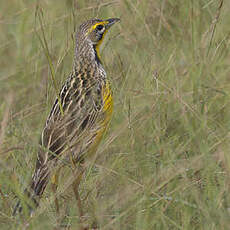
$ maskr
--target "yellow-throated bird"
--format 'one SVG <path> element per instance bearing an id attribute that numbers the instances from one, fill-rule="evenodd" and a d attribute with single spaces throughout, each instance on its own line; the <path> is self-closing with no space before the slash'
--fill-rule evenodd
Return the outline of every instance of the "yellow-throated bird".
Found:
<path id="1" fill-rule="evenodd" d="M 33 202 L 34 207 L 38 206 L 41 197 L 49 181 L 51 180 L 54 193 L 57 188 L 57 167 L 60 168 L 66 164 L 66 160 L 75 166 L 86 158 L 94 153 L 106 129 L 111 118 L 113 107 L 113 102 L 111 89 L 104 69 L 102 65 L 101 58 L 99 52 L 99 47 L 106 33 L 114 23 L 118 22 L 119 18 L 112 18 L 107 20 L 91 19 L 80 25 L 76 35 L 76 46 L 73 70 L 67 79 L 54 103 L 45 125 L 41 138 L 40 148 L 38 152 L 36 166 L 29 189 L 24 192 Z M 80 216 L 82 212 L 78 188 L 82 172 L 75 175 L 73 184 L 72 184 L 79 208 Z M 14 214 L 23 209 L 19 201 L 14 210 Z M 57 198 L 55 201 L 57 211 L 59 210 Z"/>

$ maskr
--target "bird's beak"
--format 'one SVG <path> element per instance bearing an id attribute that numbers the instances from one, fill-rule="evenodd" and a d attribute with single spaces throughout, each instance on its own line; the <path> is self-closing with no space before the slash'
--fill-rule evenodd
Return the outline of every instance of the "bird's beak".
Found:
<path id="1" fill-rule="evenodd" d="M 108 29 L 114 24 L 119 21 L 121 20 L 118 18 L 110 18 L 112 19 L 107 19 L 106 22 L 107 22 L 105 26 L 106 28 L 107 29 Z"/>

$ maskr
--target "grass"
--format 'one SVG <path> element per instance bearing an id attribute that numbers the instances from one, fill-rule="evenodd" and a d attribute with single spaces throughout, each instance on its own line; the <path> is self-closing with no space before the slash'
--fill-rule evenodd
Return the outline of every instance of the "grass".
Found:
<path id="1" fill-rule="evenodd" d="M 71 71 L 74 49 L 74 28 L 88 18 L 97 17 L 101 18 L 120 17 L 122 22 L 112 29 L 102 48 L 102 57 L 105 68 L 113 86 L 115 108 L 111 126 L 98 150 L 95 165 L 89 168 L 81 184 L 81 194 L 86 215 L 85 222 L 92 225 L 96 222 L 99 229 L 124 230 L 175 229 L 208 229 L 228 229 L 230 225 L 230 157 L 229 153 L 230 109 L 230 54 L 229 19 L 230 2 L 224 1 L 222 6 L 220 0 L 198 0 L 182 1 L 178 0 L 120 1 L 82 1 L 57 1 L 45 0 L 35 2 L 27 0 L 14 0 L 0 3 L 0 184 L 0 225 L 2 230 L 11 229 L 77 229 L 79 225 L 77 209 L 73 194 L 66 185 L 69 178 L 68 168 L 63 171 L 59 191 L 64 226 L 57 227 L 57 221 L 51 190 L 48 186 L 40 207 L 32 217 L 12 218 L 12 208 L 16 201 L 15 196 L 23 197 L 22 191 L 29 181 L 34 168 L 40 134 L 55 97 L 55 83 L 57 90 Z"/>

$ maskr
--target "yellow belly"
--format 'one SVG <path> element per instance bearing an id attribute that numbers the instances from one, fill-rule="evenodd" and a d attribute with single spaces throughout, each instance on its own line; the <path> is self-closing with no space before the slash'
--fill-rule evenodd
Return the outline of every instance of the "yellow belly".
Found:
<path id="1" fill-rule="evenodd" d="M 113 102 L 112 93 L 110 87 L 109 82 L 107 82 L 103 90 L 103 94 L 104 106 L 103 110 L 106 115 L 105 116 L 105 125 L 107 125 L 107 123 L 111 120 L 113 109 Z"/>
<path id="2" fill-rule="evenodd" d="M 113 107 L 113 101 L 112 92 L 108 81 L 106 83 L 102 90 L 103 90 L 103 105 L 104 103 L 103 110 L 104 116 L 102 116 L 103 118 L 104 119 L 97 122 L 99 122 L 101 127 L 99 131 L 98 131 L 93 145 L 91 146 L 89 155 L 91 155 L 91 153 L 95 152 L 105 132 L 112 117 Z"/>

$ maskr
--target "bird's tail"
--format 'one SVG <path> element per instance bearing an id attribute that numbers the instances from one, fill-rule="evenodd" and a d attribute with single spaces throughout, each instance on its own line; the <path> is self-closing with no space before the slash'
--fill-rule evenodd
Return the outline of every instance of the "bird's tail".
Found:
<path id="1" fill-rule="evenodd" d="M 32 214 L 33 210 L 38 207 L 39 203 L 39 201 L 47 185 L 49 178 L 49 172 L 47 167 L 45 166 L 39 166 L 41 167 L 36 167 L 36 169 L 33 175 L 29 188 L 24 190 L 25 198 L 26 198 L 25 205 L 28 209 L 30 214 Z M 13 216 L 17 215 L 17 214 L 22 212 L 23 209 L 22 202 L 19 200 L 16 204 L 13 211 Z"/>

